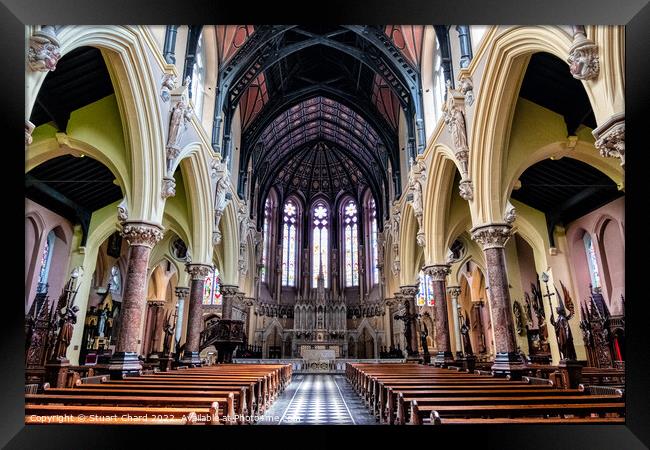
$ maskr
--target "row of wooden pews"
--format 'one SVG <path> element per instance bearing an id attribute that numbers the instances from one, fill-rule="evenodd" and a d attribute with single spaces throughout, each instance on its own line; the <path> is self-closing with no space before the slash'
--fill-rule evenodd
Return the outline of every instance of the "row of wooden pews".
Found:
<path id="1" fill-rule="evenodd" d="M 625 406 L 622 391 L 617 391 L 604 394 L 588 395 L 581 389 L 559 389 L 547 384 L 532 384 L 527 381 L 512 381 L 502 378 L 416 364 L 364 364 L 348 363 L 346 367 L 346 377 L 373 414 L 383 423 L 394 424 L 465 424 L 510 423 L 624 423 Z"/>
<path id="2" fill-rule="evenodd" d="M 243 424 L 252 422 L 251 417 L 263 414 L 277 397 L 291 381 L 292 373 L 291 365 L 269 364 L 228 364 L 169 371 L 117 380 L 106 379 L 94 384 L 77 382 L 75 388 L 50 388 L 46 385 L 42 393 L 25 393 L 25 423 L 118 424 Z"/>

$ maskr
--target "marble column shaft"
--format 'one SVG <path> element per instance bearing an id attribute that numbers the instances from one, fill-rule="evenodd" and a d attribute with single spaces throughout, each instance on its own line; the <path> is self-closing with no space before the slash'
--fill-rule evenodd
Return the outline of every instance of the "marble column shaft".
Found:
<path id="1" fill-rule="evenodd" d="M 449 266 L 445 265 L 434 265 L 425 268 L 426 273 L 428 273 L 432 280 L 434 302 L 434 315 L 435 341 L 436 347 L 439 353 L 451 353 L 451 349 L 448 318 L 446 294 L 446 277 L 450 272 Z"/>
<path id="2" fill-rule="evenodd" d="M 202 310 L 204 283 L 206 278 L 212 270 L 212 266 L 201 264 L 190 264 L 185 268 L 191 277 L 189 300 L 190 302 L 188 310 L 187 334 L 185 348 L 185 352 L 199 352 L 200 338 L 200 334 L 202 326 Z"/>
<path id="3" fill-rule="evenodd" d="M 516 352 L 516 343 L 513 319 L 511 313 L 512 307 L 507 276 L 505 253 L 504 247 L 511 234 L 511 226 L 507 224 L 490 224 L 477 227 L 471 230 L 472 238 L 481 245 L 485 255 L 487 270 L 488 295 L 493 321 L 495 349 L 495 364 L 492 369 L 497 372 L 507 373 L 520 368 L 521 362 Z"/>
<path id="4" fill-rule="evenodd" d="M 462 344 L 460 332 L 460 327 L 458 313 L 458 298 L 460 294 L 460 287 L 456 286 L 449 286 L 448 291 L 452 300 L 452 313 L 454 328 L 454 336 L 456 347 L 457 353 L 464 353 L 464 349 L 462 348 Z"/>
<path id="5" fill-rule="evenodd" d="M 122 235 L 130 245 L 130 253 L 125 280 L 121 314 L 122 321 L 116 347 L 116 352 L 134 353 L 138 351 L 138 342 L 140 338 L 140 330 L 143 316 L 145 312 L 147 281 L 147 272 L 150 254 L 154 245 L 161 240 L 163 236 L 162 227 L 156 224 L 137 222 L 128 222 L 123 225 Z"/>

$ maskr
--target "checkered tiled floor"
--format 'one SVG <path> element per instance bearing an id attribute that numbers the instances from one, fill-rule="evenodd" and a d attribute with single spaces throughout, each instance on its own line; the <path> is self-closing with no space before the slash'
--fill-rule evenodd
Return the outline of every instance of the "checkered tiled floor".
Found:
<path id="1" fill-rule="evenodd" d="M 265 415 L 269 417 L 273 416 L 277 420 L 262 420 L 259 424 L 302 425 L 316 425 L 320 424 L 341 425 L 347 425 L 376 423 L 374 419 L 366 410 L 343 376 L 319 374 L 320 375 L 294 375 L 292 382 Z"/>

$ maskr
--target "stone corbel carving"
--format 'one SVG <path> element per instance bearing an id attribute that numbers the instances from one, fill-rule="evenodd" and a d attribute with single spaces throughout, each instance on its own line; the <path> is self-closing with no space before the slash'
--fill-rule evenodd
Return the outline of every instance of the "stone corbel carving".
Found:
<path id="1" fill-rule="evenodd" d="M 34 32 L 29 41 L 28 61 L 31 71 L 47 72 L 56 70 L 56 65 L 61 57 L 59 40 L 56 37 L 56 26 L 52 25 L 45 25 L 38 31 Z"/>
<path id="2" fill-rule="evenodd" d="M 591 40 L 586 37 L 585 29 L 583 25 L 573 25 L 573 43 L 569 51 L 569 56 L 567 60 L 570 66 L 570 71 L 574 78 L 581 80 L 592 80 L 598 77 L 599 71 L 599 63 L 598 46 Z"/>
<path id="3" fill-rule="evenodd" d="M 459 91 L 451 88 L 449 81 L 447 84 L 447 100 L 443 108 L 444 120 L 453 139 L 455 156 L 460 165 L 461 179 L 459 186 L 459 192 L 461 197 L 468 201 L 473 200 L 473 188 L 471 180 L 469 178 L 468 166 L 469 162 L 469 148 L 468 144 L 466 123 L 464 110 L 465 96 Z"/>
<path id="4" fill-rule="evenodd" d="M 464 95 L 465 101 L 468 106 L 472 106 L 474 101 L 473 84 L 472 78 L 469 76 L 465 76 L 460 79 L 459 91 Z"/>
<path id="5" fill-rule="evenodd" d="M 126 196 L 118 206 L 117 208 L 118 212 L 117 213 L 118 220 L 121 224 L 122 223 L 128 220 L 128 209 L 127 207 Z"/>
<path id="6" fill-rule="evenodd" d="M 423 227 L 423 188 L 426 184 L 426 170 L 423 162 L 419 159 L 414 162 L 411 159 L 411 170 L 409 174 L 408 184 L 408 188 L 412 196 L 411 204 L 418 222 L 418 230 L 416 239 L 419 246 L 424 247 L 426 242 Z"/>
<path id="7" fill-rule="evenodd" d="M 177 79 L 175 75 L 171 73 L 163 73 L 161 84 L 161 97 L 165 103 L 170 100 L 170 92 L 176 89 Z"/>
<path id="8" fill-rule="evenodd" d="M 170 119 L 168 137 L 166 145 L 166 174 L 163 180 L 162 193 L 163 198 L 167 198 L 171 196 L 175 195 L 175 183 L 173 179 L 173 172 L 174 164 L 181 151 L 180 142 L 182 136 L 192 118 L 193 111 L 187 96 L 188 87 L 191 80 L 188 76 L 183 85 L 179 88 L 174 90 L 171 95 L 172 101 L 175 101 L 170 111 Z"/>
<path id="9" fill-rule="evenodd" d="M 26 120 L 25 123 L 25 145 L 30 145 L 32 142 L 32 133 L 35 127 L 35 125 L 28 120 Z"/>
<path id="10" fill-rule="evenodd" d="M 512 225 L 514 222 L 516 218 L 516 208 L 509 202 L 508 201 L 506 208 L 504 216 L 504 219 L 505 223 Z"/>
<path id="11" fill-rule="evenodd" d="M 603 157 L 618 157 L 621 161 L 621 166 L 625 168 L 625 118 L 624 114 L 618 114 L 611 117 L 609 120 L 598 127 L 592 133 L 596 139 L 595 146 Z"/>

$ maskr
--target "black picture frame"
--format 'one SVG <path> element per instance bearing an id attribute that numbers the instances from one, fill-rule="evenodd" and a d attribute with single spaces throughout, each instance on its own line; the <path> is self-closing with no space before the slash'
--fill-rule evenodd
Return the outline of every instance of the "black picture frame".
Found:
<path id="1" fill-rule="evenodd" d="M 645 0 L 618 2 L 602 0 L 491 1 L 461 0 L 443 2 L 422 0 L 380 1 L 357 1 L 333 0 L 319 4 L 304 1 L 292 3 L 267 2 L 261 7 L 246 2 L 186 0 L 182 2 L 167 0 L 153 2 L 76 0 L 3 0 L 0 10 L 0 53 L 3 59 L 3 123 L 7 125 L 4 179 L 12 186 L 21 186 L 25 160 L 20 154 L 20 128 L 24 127 L 25 24 L 42 23 L 71 24 L 125 23 L 156 24 L 179 23 L 413 23 L 526 24 L 626 24 L 626 113 L 628 145 L 631 149 L 626 158 L 626 211 L 645 211 L 647 206 L 646 186 L 642 185 L 647 138 L 641 134 L 647 129 L 650 4 Z M 383 448 L 387 445 L 416 447 L 441 445 L 444 438 L 451 445 L 460 447 L 536 449 L 636 449 L 650 446 L 649 408 L 650 403 L 649 358 L 650 340 L 646 331 L 649 318 L 647 302 L 640 293 L 645 279 L 647 232 L 641 227 L 646 223 L 632 215 L 626 222 L 626 233 L 632 243 L 626 251 L 627 330 L 626 347 L 626 425 L 606 426 L 566 425 L 562 426 L 394 427 L 294 427 L 289 431 L 276 427 L 218 427 L 214 430 L 200 427 L 98 427 L 62 425 L 24 426 L 23 352 L 24 311 L 20 311 L 17 292 L 8 295 L 0 342 L 3 358 L 1 379 L 3 419 L 0 423 L 0 445 L 6 448 L 118 448 L 155 445 L 157 449 L 205 445 L 196 440 L 205 440 L 213 445 L 232 445 L 249 447 L 252 440 L 260 441 L 254 445 L 313 446 L 355 446 Z M 23 236 L 23 227 L 19 220 L 25 202 L 11 188 L 5 191 L 6 207 L 17 211 L 8 215 L 7 235 Z M 8 290 L 20 290 L 11 283 Z M 388 445 L 391 436 L 398 440 Z"/>

